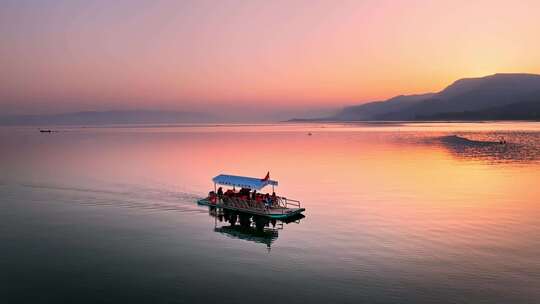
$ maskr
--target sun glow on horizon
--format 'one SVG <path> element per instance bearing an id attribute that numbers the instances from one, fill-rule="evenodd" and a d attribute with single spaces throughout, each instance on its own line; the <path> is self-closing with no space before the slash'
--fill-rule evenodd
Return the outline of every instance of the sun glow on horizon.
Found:
<path id="1" fill-rule="evenodd" d="M 261 1 L 239 2 L 185 1 L 178 3 L 164 1 L 120 2 L 114 4 L 104 1 L 45 1 L 23 5 L 16 2 L 0 4 L 0 33 L 4 39 L 0 49 L 0 66 L 4 72 L 0 77 L 0 102 L 6 113 L 31 111 L 126 108 L 144 108 L 203 109 L 224 104 L 234 108 L 266 106 L 284 109 L 291 108 L 339 106 L 384 99 L 398 95 L 436 92 L 460 78 L 507 72 L 540 73 L 540 22 L 536 15 L 540 8 L 540 1 L 520 1 L 513 3 L 482 1 L 345 1 L 338 3 L 330 1 Z"/>

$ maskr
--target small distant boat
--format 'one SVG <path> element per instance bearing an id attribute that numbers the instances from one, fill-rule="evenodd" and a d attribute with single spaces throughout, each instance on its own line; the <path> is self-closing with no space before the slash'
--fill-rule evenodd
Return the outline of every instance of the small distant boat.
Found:
<path id="1" fill-rule="evenodd" d="M 39 131 L 42 133 L 52 133 L 53 131 L 49 129 L 40 129 Z"/>
<path id="2" fill-rule="evenodd" d="M 274 188 L 279 182 L 269 179 L 269 172 L 264 179 L 249 177 L 223 174 L 216 176 L 211 180 L 214 182 L 214 191 L 210 191 L 208 197 L 197 201 L 198 204 L 204 205 L 256 215 L 273 219 L 285 219 L 295 217 L 302 213 L 306 209 L 301 207 L 300 201 L 287 198 L 275 195 Z M 272 195 L 268 194 L 256 193 L 267 186 L 272 186 Z M 217 189 L 217 185 L 233 187 L 224 192 Z M 240 190 L 236 191 L 237 186 Z"/>

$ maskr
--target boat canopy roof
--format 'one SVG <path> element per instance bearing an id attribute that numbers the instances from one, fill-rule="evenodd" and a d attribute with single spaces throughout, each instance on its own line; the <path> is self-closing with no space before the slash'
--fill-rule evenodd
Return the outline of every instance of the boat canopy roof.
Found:
<path id="1" fill-rule="evenodd" d="M 240 187 L 241 188 L 248 188 L 252 190 L 259 190 L 263 188 L 268 185 L 277 186 L 278 182 L 273 180 L 249 177 L 221 174 L 216 176 L 212 179 L 215 184 Z"/>

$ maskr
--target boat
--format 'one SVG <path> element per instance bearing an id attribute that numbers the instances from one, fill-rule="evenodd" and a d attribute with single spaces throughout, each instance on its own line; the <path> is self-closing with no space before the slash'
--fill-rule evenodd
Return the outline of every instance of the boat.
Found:
<path id="1" fill-rule="evenodd" d="M 306 210 L 301 207 L 300 201 L 276 195 L 274 191 L 279 181 L 271 180 L 268 172 L 265 178 L 260 178 L 222 174 L 215 176 L 212 180 L 214 184 L 214 191 L 210 191 L 207 197 L 197 201 L 198 204 L 260 216 L 272 219 L 284 219 L 296 217 Z M 263 195 L 260 191 L 267 186 L 272 186 L 272 195 L 267 194 Z M 222 186 L 233 187 L 224 192 L 217 189 L 218 185 Z M 239 192 L 235 188 L 240 188 Z"/>

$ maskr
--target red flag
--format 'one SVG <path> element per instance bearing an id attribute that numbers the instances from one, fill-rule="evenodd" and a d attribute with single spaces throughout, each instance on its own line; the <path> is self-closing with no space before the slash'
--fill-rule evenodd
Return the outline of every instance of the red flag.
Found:
<path id="1" fill-rule="evenodd" d="M 270 176 L 270 175 L 269 171 L 263 179 L 261 179 L 261 181 L 265 181 L 269 180 Z"/>

